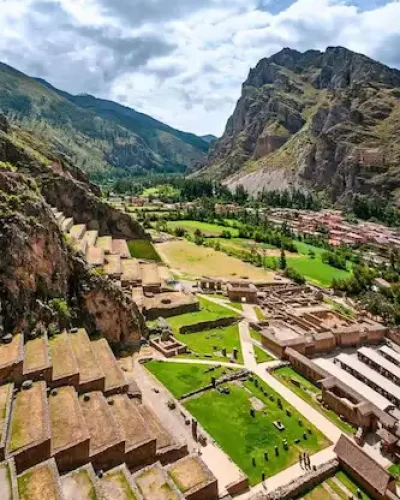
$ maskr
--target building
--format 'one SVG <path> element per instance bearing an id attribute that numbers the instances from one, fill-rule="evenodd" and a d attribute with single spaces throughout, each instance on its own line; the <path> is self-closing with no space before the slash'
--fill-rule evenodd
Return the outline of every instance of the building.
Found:
<path id="1" fill-rule="evenodd" d="M 252 304 L 256 304 L 258 302 L 257 293 L 257 288 L 253 283 L 246 280 L 237 280 L 228 282 L 227 287 L 227 294 L 229 299 L 233 302 L 243 302 Z"/>

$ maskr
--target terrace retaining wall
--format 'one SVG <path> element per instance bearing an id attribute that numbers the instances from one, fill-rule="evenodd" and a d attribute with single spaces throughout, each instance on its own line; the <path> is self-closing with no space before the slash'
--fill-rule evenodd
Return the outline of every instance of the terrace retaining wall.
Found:
<path id="1" fill-rule="evenodd" d="M 189 325 L 184 325 L 180 327 L 179 332 L 182 334 L 186 334 L 200 332 L 229 326 L 239 321 L 239 317 L 227 317 L 223 318 L 219 318 L 215 320 L 205 321 Z"/>
<path id="2" fill-rule="evenodd" d="M 316 468 L 316 471 L 311 471 L 296 479 L 286 485 L 266 494 L 260 493 L 252 497 L 251 500 L 287 500 L 299 497 L 320 484 L 335 474 L 339 468 L 339 464 L 338 460 L 334 459 Z"/>
<path id="3" fill-rule="evenodd" d="M 226 486 L 226 489 L 231 496 L 236 496 L 245 493 L 249 488 L 249 481 L 247 476 L 243 476 L 238 480 L 231 483 Z"/>
<path id="4" fill-rule="evenodd" d="M 144 308 L 143 314 L 145 315 L 147 320 L 155 320 L 160 317 L 168 318 L 172 316 L 195 312 L 199 310 L 199 302 L 192 302 L 194 303 L 180 304 L 174 304 L 166 305 L 162 307 L 148 309 Z"/>

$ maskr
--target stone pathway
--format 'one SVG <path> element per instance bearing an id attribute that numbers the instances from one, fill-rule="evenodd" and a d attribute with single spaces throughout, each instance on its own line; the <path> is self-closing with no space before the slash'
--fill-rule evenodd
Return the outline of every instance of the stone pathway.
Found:
<path id="1" fill-rule="evenodd" d="M 250 321 L 254 321 L 254 322 L 258 321 L 258 319 L 254 309 L 254 306 L 250 304 L 242 304 L 243 311 L 246 317 L 250 319 Z"/>

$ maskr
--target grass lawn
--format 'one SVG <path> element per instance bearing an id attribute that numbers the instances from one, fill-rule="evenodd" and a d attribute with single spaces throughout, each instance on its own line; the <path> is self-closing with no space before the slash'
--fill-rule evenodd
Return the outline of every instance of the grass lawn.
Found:
<path id="1" fill-rule="evenodd" d="M 319 486 L 318 486 L 302 497 L 305 500 L 334 500 L 325 488 L 321 485 Z"/>
<path id="2" fill-rule="evenodd" d="M 310 250 L 314 252 L 316 256 L 318 255 L 322 255 L 326 250 L 323 248 L 314 246 L 306 243 L 295 241 L 294 242 L 296 247 L 299 253 L 304 255 L 308 255 Z"/>
<path id="3" fill-rule="evenodd" d="M 156 361 L 151 361 L 143 365 L 178 399 L 185 394 L 210 383 L 212 377 L 220 377 L 227 368 L 218 368 L 212 371 L 208 371 L 210 367 L 202 364 L 190 364 Z"/>
<path id="4" fill-rule="evenodd" d="M 297 395 L 325 416 L 344 432 L 348 434 L 354 434 L 357 430 L 348 423 L 341 420 L 338 414 L 331 410 L 323 408 L 315 399 L 317 395 L 321 394 L 321 390 L 314 384 L 290 367 L 282 367 L 272 372 L 273 375 Z M 292 383 L 291 380 L 292 378 L 300 383 L 300 387 Z"/>
<path id="5" fill-rule="evenodd" d="M 230 232 L 233 237 L 238 236 L 239 230 L 234 228 L 222 226 L 220 225 L 197 221 L 187 220 L 182 220 L 180 221 L 167 221 L 168 228 L 173 229 L 180 227 L 184 229 L 190 233 L 194 233 L 196 229 L 199 229 L 204 235 L 209 236 L 219 236 L 224 230 Z"/>
<path id="6" fill-rule="evenodd" d="M 265 319 L 265 316 L 263 312 L 259 306 L 254 306 L 254 310 L 258 320 L 261 321 Z"/>
<path id="7" fill-rule="evenodd" d="M 272 361 L 276 358 L 274 358 L 263 349 L 257 346 L 254 346 L 254 352 L 256 356 L 256 359 L 257 363 L 262 363 L 270 361 Z"/>
<path id="8" fill-rule="evenodd" d="M 241 349 L 238 324 L 235 324 L 228 327 L 215 329 L 196 333 L 181 334 L 177 333 L 175 337 L 182 342 L 186 344 L 193 354 L 182 354 L 181 357 L 185 357 L 216 360 L 228 362 L 233 351 L 236 347 L 238 354 L 237 363 L 243 364 L 243 357 Z M 227 357 L 222 357 L 222 350 L 224 347 L 227 351 Z"/>
<path id="9" fill-rule="evenodd" d="M 236 258 L 227 255 L 221 251 L 217 251 L 212 248 L 202 246 L 198 246 L 186 240 L 181 240 L 177 241 L 171 241 L 155 245 L 157 250 L 165 262 L 173 269 L 177 270 L 188 277 L 196 277 L 205 276 L 229 279 L 236 279 L 246 277 L 253 280 L 270 280 L 272 276 L 271 272 L 251 265 Z"/>
<path id="10" fill-rule="evenodd" d="M 360 490 L 361 492 L 361 499 L 366 500 L 372 500 L 371 497 L 366 494 L 348 475 L 343 471 L 339 471 L 334 477 L 339 480 L 354 496 L 354 498 L 359 498 L 357 495 L 357 491 Z M 332 485 L 332 480 L 328 480 L 328 484 Z M 344 499 L 349 498 L 344 494 L 342 497 Z M 336 493 L 339 490 L 335 489 Z"/>
<path id="11" fill-rule="evenodd" d="M 236 309 L 239 311 L 243 311 L 243 308 L 241 303 L 235 302 L 227 302 L 227 305 Z"/>
<path id="12" fill-rule="evenodd" d="M 262 339 L 261 333 L 254 329 L 250 328 L 250 334 L 253 339 L 261 343 Z"/>
<path id="13" fill-rule="evenodd" d="M 200 303 L 200 310 L 195 312 L 188 313 L 171 317 L 167 319 L 173 330 L 174 334 L 178 333 L 181 326 L 194 324 L 205 321 L 215 320 L 224 317 L 239 317 L 239 314 L 234 311 L 214 302 L 208 300 L 202 297 L 198 296 L 198 299 Z"/>
<path id="14" fill-rule="evenodd" d="M 254 382 L 250 381 L 244 382 L 245 387 L 229 384 L 230 394 L 221 394 L 216 391 L 210 391 L 186 402 L 185 406 L 231 458 L 248 476 L 251 486 L 261 482 L 261 472 L 265 472 L 267 477 L 271 476 L 297 462 L 299 453 L 305 451 L 312 454 L 329 445 L 329 441 L 298 412 L 282 399 L 283 411 L 278 407 L 277 402 L 278 395 L 267 385 L 257 378 L 259 387 L 255 387 Z M 254 419 L 250 414 L 252 396 L 258 398 L 265 406 L 262 411 L 257 411 Z M 286 428 L 282 431 L 278 431 L 272 422 L 280 420 Z M 260 391 L 261 386 L 270 395 L 274 396 L 273 402 Z M 287 439 L 289 447 L 288 451 L 283 450 L 283 439 Z M 278 446 L 279 456 L 275 456 L 275 446 Z M 286 409 L 290 410 L 291 416 L 286 416 Z M 268 461 L 263 455 L 268 452 Z M 295 443 L 295 439 L 300 439 L 299 444 Z M 307 429 L 311 429 L 312 434 L 308 434 Z M 302 439 L 305 431 L 307 439 Z M 301 418 L 302 425 L 298 424 Z"/>
<path id="15" fill-rule="evenodd" d="M 333 278 L 342 279 L 350 276 L 351 272 L 337 269 L 323 262 L 318 256 L 314 260 L 308 256 L 301 256 L 297 257 L 287 257 L 287 266 L 293 268 L 303 275 L 310 281 L 314 282 L 328 288 L 331 285 Z"/>
<path id="16" fill-rule="evenodd" d="M 161 259 L 151 242 L 148 240 L 132 240 L 128 242 L 129 251 L 132 257 L 140 259 L 150 260 L 158 262 L 161 262 Z"/>

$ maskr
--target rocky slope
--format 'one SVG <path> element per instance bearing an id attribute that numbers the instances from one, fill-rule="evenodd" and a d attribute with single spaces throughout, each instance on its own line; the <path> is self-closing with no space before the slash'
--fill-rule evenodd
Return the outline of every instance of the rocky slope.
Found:
<path id="1" fill-rule="evenodd" d="M 103 180 L 114 176 L 118 177 L 129 174 L 145 174 L 149 172 L 181 172 L 202 160 L 209 147 L 208 143 L 197 136 L 174 129 L 148 116 L 113 102 L 99 99 L 89 95 L 74 96 L 53 87 L 43 80 L 31 78 L 5 64 L 0 64 L 0 111 L 7 115 L 10 120 L 40 134 L 45 142 L 51 143 L 59 151 L 73 158 L 76 165 L 90 174 L 94 179 Z"/>
<path id="2" fill-rule="evenodd" d="M 400 124 L 400 72 L 342 47 L 330 47 L 325 52 L 311 51 L 301 53 L 287 48 L 269 58 L 261 60 L 249 74 L 234 112 L 228 121 L 223 137 L 216 142 L 210 153 L 207 164 L 197 175 L 223 179 L 231 188 L 243 183 L 252 193 L 265 189 L 278 189 L 296 187 L 321 191 L 333 201 L 345 201 L 354 192 L 392 195 L 399 201 L 400 173 L 400 137 L 397 132 Z"/>
<path id="3" fill-rule="evenodd" d="M 90 333 L 101 332 L 111 343 L 138 343 L 143 332 L 143 318 L 134 303 L 125 296 L 122 290 L 105 277 L 94 274 L 87 268 L 85 263 L 66 242 L 55 220 L 46 197 L 50 192 L 50 185 L 65 186 L 61 197 L 76 199 L 71 195 L 78 190 L 81 206 L 86 210 L 98 207 L 97 215 L 104 227 L 122 229 L 131 234 L 143 232 L 141 228 L 118 221 L 116 216 L 96 196 L 97 189 L 92 185 L 86 183 L 84 176 L 59 159 L 53 168 L 44 163 L 40 152 L 34 150 L 23 140 L 27 138 L 24 131 L 11 129 L 5 119 L 0 116 L 0 298 L 1 312 L 0 325 L 4 324 L 4 330 L 0 334 L 18 331 L 29 331 L 33 325 L 41 322 L 46 326 L 60 322 L 60 300 L 64 311 L 62 321 L 67 324 L 73 323 L 85 326 Z"/>

